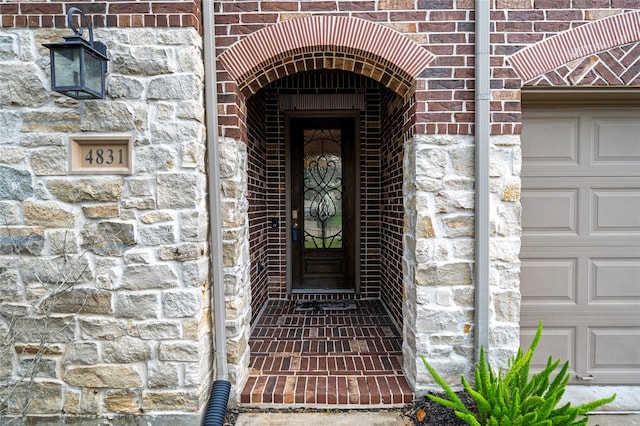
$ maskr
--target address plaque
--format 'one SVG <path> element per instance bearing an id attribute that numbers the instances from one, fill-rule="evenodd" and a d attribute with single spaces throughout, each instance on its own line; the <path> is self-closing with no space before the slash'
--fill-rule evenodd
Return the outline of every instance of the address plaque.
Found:
<path id="1" fill-rule="evenodd" d="M 132 174 L 132 140 L 131 136 L 110 136 L 71 136 L 69 140 L 70 142 L 70 174 Z"/>

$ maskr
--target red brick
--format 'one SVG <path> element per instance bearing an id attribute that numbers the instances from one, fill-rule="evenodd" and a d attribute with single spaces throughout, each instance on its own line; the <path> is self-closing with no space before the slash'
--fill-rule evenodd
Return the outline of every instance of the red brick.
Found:
<path id="1" fill-rule="evenodd" d="M 410 21 L 421 22 L 426 20 L 426 11 L 389 11 L 389 21 Z"/>
<path id="2" fill-rule="evenodd" d="M 534 9 L 567 9 L 571 7 L 571 0 L 534 0 Z"/>
<path id="3" fill-rule="evenodd" d="M 298 2 L 274 1 L 262 1 L 261 4 L 261 11 L 297 11 L 299 6 Z"/>
<path id="4" fill-rule="evenodd" d="M 552 21 L 580 21 L 584 19 L 584 12 L 580 10 L 548 10 L 547 13 L 547 20 Z"/>
<path id="5" fill-rule="evenodd" d="M 343 11 L 372 11 L 376 10 L 375 6 L 375 2 L 371 1 L 338 1 L 338 10 Z"/>
<path id="6" fill-rule="evenodd" d="M 125 14 L 144 13 L 148 13 L 151 11 L 151 7 L 149 3 L 141 2 L 143 3 L 111 3 L 109 6 L 109 14 Z"/>
<path id="7" fill-rule="evenodd" d="M 276 23 L 278 20 L 278 14 L 273 13 L 269 14 L 263 13 L 258 14 L 241 14 L 241 22 L 249 24 L 256 23 Z"/>
<path id="8" fill-rule="evenodd" d="M 456 22 L 422 22 L 418 24 L 418 32 L 431 33 L 436 32 L 440 33 L 447 32 L 451 33 L 455 32 L 456 28 Z"/>
<path id="9" fill-rule="evenodd" d="M 306 1 L 300 3 L 300 9 L 302 12 L 309 11 L 337 11 L 337 1 Z"/>
<path id="10" fill-rule="evenodd" d="M 3 15 L 3 19 L 5 16 L 4 15 L 18 14 L 19 12 L 18 4 L 14 3 L 10 4 L 4 3 L 0 5 L 0 15 Z"/>
<path id="11" fill-rule="evenodd" d="M 180 2 L 151 2 L 151 9 L 152 13 L 178 14 L 181 13 L 198 13 L 198 8 L 194 2 L 178 1 Z"/>
<path id="12" fill-rule="evenodd" d="M 63 14 L 64 12 L 62 4 L 50 3 L 21 3 L 20 8 L 20 13 L 28 15 L 31 14 Z"/>

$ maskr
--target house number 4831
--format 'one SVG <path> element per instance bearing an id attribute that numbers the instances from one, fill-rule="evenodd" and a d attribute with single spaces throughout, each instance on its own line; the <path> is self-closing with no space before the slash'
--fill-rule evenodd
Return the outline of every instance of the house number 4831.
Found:
<path id="1" fill-rule="evenodd" d="M 129 136 L 101 135 L 95 136 L 83 136 L 70 136 L 70 167 L 71 174 L 131 174 L 132 170 L 132 138 Z"/>
<path id="2" fill-rule="evenodd" d="M 109 148 L 94 148 L 89 149 L 84 159 L 89 165 L 93 165 L 94 163 L 98 165 L 104 164 L 109 165 L 113 164 L 124 165 L 124 149 L 122 148 L 115 149 Z"/>

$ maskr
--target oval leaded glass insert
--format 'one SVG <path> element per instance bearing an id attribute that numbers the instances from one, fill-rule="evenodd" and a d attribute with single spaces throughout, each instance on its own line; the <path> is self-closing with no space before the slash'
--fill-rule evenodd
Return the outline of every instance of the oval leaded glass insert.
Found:
<path id="1" fill-rule="evenodd" d="M 325 249 L 342 248 L 343 225 L 342 220 L 343 213 L 342 200 L 342 164 L 341 129 L 304 129 L 304 181 L 303 185 L 304 205 L 304 248 Z"/>

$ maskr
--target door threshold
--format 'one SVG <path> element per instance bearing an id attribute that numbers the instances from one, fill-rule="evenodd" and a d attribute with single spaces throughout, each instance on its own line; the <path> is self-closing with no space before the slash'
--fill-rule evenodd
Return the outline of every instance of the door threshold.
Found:
<path id="1" fill-rule="evenodd" d="M 293 289 L 289 292 L 293 295 L 298 294 L 308 295 L 319 294 L 319 295 L 326 294 L 355 294 L 355 289 Z"/>

